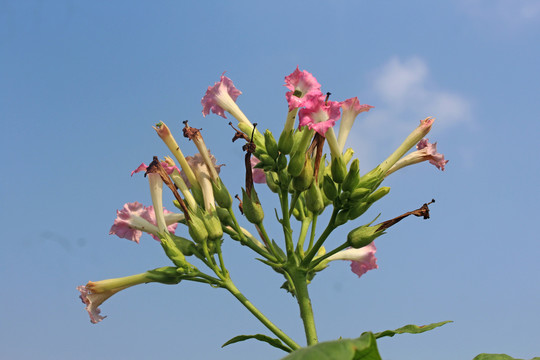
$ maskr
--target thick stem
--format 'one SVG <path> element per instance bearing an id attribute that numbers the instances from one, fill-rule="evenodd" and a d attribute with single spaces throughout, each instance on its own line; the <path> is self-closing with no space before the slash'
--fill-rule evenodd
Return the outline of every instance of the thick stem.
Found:
<path id="1" fill-rule="evenodd" d="M 297 268 L 290 274 L 293 281 L 300 310 L 300 314 L 303 322 L 307 343 L 308 346 L 315 344 L 318 342 L 312 306 L 307 287 L 307 275 L 306 271 Z"/>
<path id="2" fill-rule="evenodd" d="M 334 224 L 339 210 L 334 208 L 332 215 L 326 228 L 319 238 L 315 244 L 308 252 L 302 263 L 304 266 L 308 266 L 312 260 L 318 252 L 320 248 L 323 244 L 326 239 L 330 234 L 336 227 Z"/>
<path id="3" fill-rule="evenodd" d="M 262 323 L 273 333 L 294 351 L 300 348 L 300 346 L 267 318 L 242 294 L 236 287 L 230 279 L 224 280 L 224 287 L 234 296 Z"/>

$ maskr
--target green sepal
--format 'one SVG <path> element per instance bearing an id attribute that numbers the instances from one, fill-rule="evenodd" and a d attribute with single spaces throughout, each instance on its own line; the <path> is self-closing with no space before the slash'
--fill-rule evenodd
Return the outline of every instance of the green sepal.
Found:
<path id="1" fill-rule="evenodd" d="M 169 234 L 169 235 L 171 239 L 174 243 L 176 247 L 177 248 L 182 252 L 184 256 L 192 256 L 196 250 L 196 246 L 194 242 L 190 240 L 173 234 Z"/>
<path id="2" fill-rule="evenodd" d="M 216 207 L 216 212 L 220 221 L 223 225 L 233 227 L 234 229 L 234 222 L 228 210 L 220 207 Z"/>
<path id="3" fill-rule="evenodd" d="M 337 215 L 334 224 L 335 227 L 340 226 L 346 223 L 349 219 L 349 214 L 350 210 L 341 210 Z"/>
<path id="4" fill-rule="evenodd" d="M 337 197 L 338 193 L 337 187 L 331 177 L 327 175 L 325 175 L 323 179 L 322 187 L 325 195 L 328 199 L 332 201 Z"/>
<path id="5" fill-rule="evenodd" d="M 346 165 L 342 157 L 335 157 L 337 158 L 332 158 L 331 165 L 331 170 L 332 178 L 336 183 L 341 184 L 344 180 L 347 174 Z"/>
<path id="6" fill-rule="evenodd" d="M 356 228 L 350 231 L 347 236 L 347 241 L 350 246 L 354 248 L 360 248 L 368 245 L 372 242 L 378 237 L 386 233 L 383 231 L 378 231 L 378 226 L 370 226 L 380 215 L 380 214 L 369 223 Z"/>
<path id="7" fill-rule="evenodd" d="M 269 336 L 261 334 L 256 334 L 254 335 L 240 335 L 236 336 L 228 341 L 222 345 L 222 348 L 228 345 L 250 339 L 255 339 L 269 344 L 274 347 L 278 348 L 284 351 L 289 353 L 294 351 L 284 344 L 278 339 L 269 337 Z"/>
<path id="8" fill-rule="evenodd" d="M 195 211 L 188 208 L 189 220 L 187 220 L 188 230 L 191 237 L 196 243 L 201 243 L 207 240 L 208 236 L 208 232 L 204 223 L 201 218 L 202 214 L 201 213 L 202 209 L 200 207 Z"/>
<path id="9" fill-rule="evenodd" d="M 254 224 L 258 224 L 261 223 L 264 217 L 264 213 L 256 192 L 253 188 L 251 191 L 251 197 L 249 197 L 245 190 L 242 187 L 242 195 L 243 209 L 244 215 L 248 221 Z"/>
<path id="10" fill-rule="evenodd" d="M 364 332 L 359 338 L 353 339 L 344 339 L 333 341 L 317 343 L 317 344 L 297 350 L 281 359 L 283 360 L 337 360 L 382 360 L 377 348 L 376 340 L 373 333 L 369 332 Z"/>
<path id="11" fill-rule="evenodd" d="M 264 134 L 266 151 L 267 151 L 268 155 L 275 160 L 278 156 L 279 152 L 278 151 L 278 146 L 274 137 L 272 133 L 267 129 Z"/>
<path id="12" fill-rule="evenodd" d="M 280 188 L 278 175 L 276 172 L 270 171 L 265 172 L 266 178 L 266 183 L 270 190 L 275 193 L 278 193 Z"/>
<path id="13" fill-rule="evenodd" d="M 348 172 L 343 181 L 342 186 L 343 191 L 353 191 L 356 187 L 358 184 L 360 180 L 359 171 L 359 160 L 355 158 L 351 164 Z"/>
<path id="14" fill-rule="evenodd" d="M 276 161 L 278 171 L 280 171 L 284 170 L 287 166 L 287 159 L 286 157 L 282 152 L 278 157 Z"/>
<path id="15" fill-rule="evenodd" d="M 308 189 L 305 195 L 306 208 L 314 214 L 319 214 L 324 208 L 324 203 L 320 189 L 318 185 L 313 181 L 311 185 Z"/>
<path id="16" fill-rule="evenodd" d="M 146 273 L 149 280 L 160 283 L 170 285 L 178 284 L 182 279 L 182 274 L 179 274 L 176 267 L 169 266 L 171 267 L 162 267 L 147 271 Z"/>
<path id="17" fill-rule="evenodd" d="M 223 235 L 223 231 L 220 220 L 218 216 L 216 211 L 213 212 L 201 211 L 201 218 L 207 231 L 208 235 L 208 241 L 212 241 L 221 239 Z"/>
<path id="18" fill-rule="evenodd" d="M 280 136 L 278 142 L 278 151 L 282 153 L 283 154 L 289 154 L 291 151 L 293 147 L 294 143 L 294 139 L 293 134 L 294 130 L 289 130 L 291 131 L 283 131 Z"/>
<path id="19" fill-rule="evenodd" d="M 357 202 L 362 200 L 368 196 L 368 195 L 371 191 L 370 189 L 362 188 L 355 188 L 351 193 L 349 199 L 352 202 Z"/>
<path id="20" fill-rule="evenodd" d="M 353 220 L 357 218 L 366 212 L 372 204 L 373 203 L 365 202 L 360 202 L 349 209 L 348 218 L 349 220 Z"/>
<path id="21" fill-rule="evenodd" d="M 289 174 L 293 177 L 295 177 L 299 176 L 302 171 L 303 170 L 306 156 L 307 155 L 303 152 L 297 151 L 299 152 L 296 152 L 292 155 L 287 169 Z"/>
<path id="22" fill-rule="evenodd" d="M 406 325 L 400 328 L 393 330 L 388 330 L 374 334 L 375 338 L 378 339 L 382 337 L 392 337 L 397 334 L 405 334 L 403 333 L 416 334 L 422 333 L 444 325 L 454 321 L 441 321 L 443 322 L 434 323 L 427 325 L 420 326 L 416 325 Z"/>
<path id="23" fill-rule="evenodd" d="M 215 200 L 218 205 L 223 208 L 230 208 L 232 205 L 232 198 L 228 190 L 219 177 L 216 181 L 212 181 L 212 186 Z"/>
<path id="24" fill-rule="evenodd" d="M 390 187 L 381 187 L 375 191 L 368 197 L 367 202 L 372 203 L 373 203 L 379 200 L 388 194 L 390 190 Z"/>
<path id="25" fill-rule="evenodd" d="M 307 159 L 301 172 L 298 176 L 294 177 L 292 182 L 294 190 L 301 192 L 307 190 L 313 182 L 313 172 L 314 172 L 311 159 Z"/>
<path id="26" fill-rule="evenodd" d="M 186 260 L 184 255 L 176 245 L 168 233 L 159 233 L 160 243 L 165 252 L 167 256 L 177 267 L 182 268 L 189 268 L 190 266 Z"/>

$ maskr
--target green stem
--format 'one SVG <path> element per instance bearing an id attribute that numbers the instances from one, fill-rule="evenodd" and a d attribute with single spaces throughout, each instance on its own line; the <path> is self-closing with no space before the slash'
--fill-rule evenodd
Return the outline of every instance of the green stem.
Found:
<path id="1" fill-rule="evenodd" d="M 307 271 L 296 268 L 292 271 L 291 276 L 295 288 L 297 301 L 300 309 L 300 313 L 303 323 L 308 347 L 318 342 L 312 306 L 307 287 Z"/>
<path id="2" fill-rule="evenodd" d="M 302 262 L 302 265 L 306 266 L 310 264 L 311 261 L 318 252 L 320 248 L 323 244 L 326 239 L 335 228 L 334 224 L 339 210 L 338 209 L 334 209 L 328 224 L 326 228 L 317 241 L 313 247 L 311 248 Z"/>
<path id="3" fill-rule="evenodd" d="M 308 252 L 313 246 L 314 239 L 315 235 L 315 232 L 318 216 L 317 214 L 313 214 L 312 226 L 310 236 L 310 240 L 308 248 Z"/>
<path id="4" fill-rule="evenodd" d="M 267 318 L 239 291 L 230 279 L 226 279 L 223 284 L 226 289 L 234 296 L 262 323 L 280 339 L 293 350 L 296 350 L 300 348 L 300 346 Z"/>
<path id="5" fill-rule="evenodd" d="M 282 226 L 284 233 L 287 255 L 290 259 L 292 255 L 293 257 L 294 248 L 290 223 L 288 210 L 288 194 L 287 190 L 282 188 L 279 193 L 281 206 L 282 210 Z"/>
<path id="6" fill-rule="evenodd" d="M 311 270 L 312 269 L 314 268 L 320 263 L 329 257 L 345 249 L 350 245 L 346 242 L 335 249 L 325 254 L 320 257 L 315 259 L 310 265 Z"/>
<path id="7" fill-rule="evenodd" d="M 280 258 L 279 253 L 277 253 L 271 240 L 268 235 L 262 222 L 258 223 L 260 224 L 255 224 L 258 229 L 261 236 L 272 254 L 278 259 Z"/>
<path id="8" fill-rule="evenodd" d="M 304 244 L 307 234 L 311 220 L 310 218 L 304 218 L 304 220 L 302 220 L 300 232 L 299 237 L 296 248 L 296 252 L 300 255 L 300 259 L 304 257 Z"/>

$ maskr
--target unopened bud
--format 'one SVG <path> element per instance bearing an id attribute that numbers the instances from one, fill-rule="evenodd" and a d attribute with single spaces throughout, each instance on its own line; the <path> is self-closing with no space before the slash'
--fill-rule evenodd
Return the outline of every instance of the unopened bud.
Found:
<path id="1" fill-rule="evenodd" d="M 298 176 L 293 178 L 292 184 L 294 189 L 299 192 L 305 191 L 309 188 L 313 181 L 313 168 L 311 160 L 307 159 L 301 172 Z"/>
<path id="2" fill-rule="evenodd" d="M 337 188 L 334 182 L 329 175 L 325 175 L 323 181 L 322 187 L 325 195 L 329 200 L 333 201 L 337 196 L 338 195 Z"/>
<path id="3" fill-rule="evenodd" d="M 377 201 L 389 193 L 390 189 L 390 187 L 381 187 L 371 194 L 368 198 L 368 202 L 373 203 Z"/>
<path id="4" fill-rule="evenodd" d="M 267 185 L 272 192 L 277 193 L 279 192 L 279 185 L 278 174 L 272 171 L 268 171 L 267 173 L 266 171 L 266 181 Z"/>
<path id="5" fill-rule="evenodd" d="M 324 208 L 324 203 L 321 192 L 318 185 L 313 182 L 307 191 L 305 195 L 306 205 L 307 209 L 311 211 L 314 214 L 319 214 Z"/>
<path id="6" fill-rule="evenodd" d="M 342 158 L 343 157 L 334 157 L 336 158 L 332 158 L 331 167 L 331 171 L 332 177 L 334 182 L 338 183 L 342 183 L 344 180 L 347 174 L 346 166 Z"/>
<path id="7" fill-rule="evenodd" d="M 200 207 L 196 212 L 188 209 L 189 217 L 190 218 L 187 222 L 189 230 L 189 233 L 192 239 L 197 243 L 201 243 L 207 240 L 208 236 L 208 232 L 200 216 Z"/>
<path id="8" fill-rule="evenodd" d="M 283 154 L 289 154 L 291 151 L 293 147 L 294 142 L 293 135 L 293 131 L 295 130 L 290 130 L 288 131 L 286 130 L 281 133 L 278 143 L 278 150 Z"/>
<path id="9" fill-rule="evenodd" d="M 216 211 L 217 215 L 219 219 L 222 224 L 227 225 L 233 227 L 234 225 L 234 223 L 232 218 L 228 210 L 224 208 L 218 207 L 217 206 Z"/>
<path id="10" fill-rule="evenodd" d="M 351 164 L 348 172 L 344 180 L 342 185 L 342 189 L 345 191 L 352 191 L 358 184 L 360 180 L 359 173 L 359 160 L 355 158 Z"/>
<path id="11" fill-rule="evenodd" d="M 304 166 L 306 155 L 304 152 L 297 152 L 292 155 L 288 167 L 288 172 L 291 176 L 295 177 L 299 175 L 301 172 Z"/>
<path id="12" fill-rule="evenodd" d="M 267 129 L 264 134 L 266 151 L 267 151 L 268 155 L 272 157 L 273 159 L 277 159 L 279 153 L 278 150 L 278 146 L 274 137 L 272 133 Z"/>
<path id="13" fill-rule="evenodd" d="M 179 250 L 172 239 L 168 233 L 160 234 L 160 238 L 161 242 L 160 242 L 167 256 L 177 267 L 185 267 L 187 264 L 183 252 Z"/>
<path id="14" fill-rule="evenodd" d="M 366 212 L 372 204 L 373 203 L 364 202 L 360 202 L 349 209 L 348 216 L 348 220 L 353 220 L 357 218 Z"/>
<path id="15" fill-rule="evenodd" d="M 221 239 L 223 235 L 223 231 L 222 228 L 221 223 L 216 213 L 216 212 L 209 213 L 203 210 L 202 215 L 202 219 L 206 229 L 208 233 L 208 240 L 212 241 Z"/>
<path id="16" fill-rule="evenodd" d="M 189 256 L 193 255 L 195 250 L 196 250 L 196 247 L 194 243 L 188 239 L 172 234 L 168 234 L 176 246 L 185 256 Z"/>
<path id="17" fill-rule="evenodd" d="M 287 166 L 287 160 L 285 155 L 280 153 L 276 161 L 277 165 L 277 167 L 278 171 L 284 170 Z"/>
<path id="18" fill-rule="evenodd" d="M 370 190 L 365 188 L 357 188 L 352 191 L 350 196 L 349 199 L 352 202 L 357 202 L 364 199 L 370 192 Z"/>
<path id="19" fill-rule="evenodd" d="M 348 234 L 347 239 L 349 245 L 354 248 L 360 248 L 370 244 L 374 240 L 378 237 L 384 234 L 384 231 L 377 231 L 378 226 L 363 225 L 353 230 Z"/>
<path id="20" fill-rule="evenodd" d="M 261 205 L 257 195 L 254 189 L 251 190 L 251 195 L 250 197 L 242 187 L 242 191 L 243 197 L 242 199 L 244 215 L 248 221 L 254 224 L 258 224 L 261 223 L 264 217 L 264 213 Z"/>
<path id="21" fill-rule="evenodd" d="M 341 210 L 337 215 L 334 224 L 334 226 L 340 226 L 344 224 L 349 220 L 349 216 L 348 215 L 350 211 L 351 210 Z"/>
<path id="22" fill-rule="evenodd" d="M 214 198 L 217 204 L 221 207 L 226 208 L 230 208 L 232 205 L 232 198 L 228 190 L 223 183 L 220 177 L 216 181 L 212 181 L 212 185 L 214 196 Z"/>

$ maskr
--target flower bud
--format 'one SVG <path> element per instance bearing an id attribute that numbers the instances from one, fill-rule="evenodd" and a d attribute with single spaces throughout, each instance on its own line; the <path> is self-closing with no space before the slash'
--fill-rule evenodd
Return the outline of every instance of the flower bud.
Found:
<path id="1" fill-rule="evenodd" d="M 292 184 L 294 189 L 299 192 L 305 191 L 309 188 L 313 181 L 313 168 L 311 160 L 307 159 L 301 172 L 298 176 L 293 178 Z"/>
<path id="2" fill-rule="evenodd" d="M 184 255 L 182 251 L 178 249 L 176 245 L 168 233 L 160 233 L 161 244 L 167 256 L 177 267 L 186 267 L 187 263 Z"/>
<path id="3" fill-rule="evenodd" d="M 208 236 L 208 232 L 200 216 L 201 211 L 199 207 L 196 212 L 188 209 L 189 217 L 190 218 L 187 222 L 189 230 L 189 233 L 192 239 L 197 243 L 201 243 L 207 240 Z"/>
<path id="4" fill-rule="evenodd" d="M 349 171 L 345 177 L 345 178 L 342 185 L 342 189 L 345 191 L 352 191 L 356 187 L 360 180 L 359 173 L 359 161 L 360 160 L 356 159 L 351 163 L 349 170 Z"/>
<path id="5" fill-rule="evenodd" d="M 365 202 L 360 202 L 349 209 L 348 216 L 348 220 L 353 220 L 357 218 L 367 211 L 372 204 L 373 203 Z"/>
<path id="6" fill-rule="evenodd" d="M 223 234 L 221 223 L 216 213 L 217 212 L 208 213 L 210 212 L 202 211 L 202 219 L 206 229 L 208 233 L 208 240 L 212 241 L 213 240 L 218 240 L 222 238 Z"/>
<path id="7" fill-rule="evenodd" d="M 349 219 L 349 215 L 350 210 L 341 210 L 336 217 L 334 224 L 336 227 L 345 224 Z"/>
<path id="8" fill-rule="evenodd" d="M 274 137 L 272 133 L 267 129 L 264 134 L 266 151 L 273 159 L 277 159 L 279 153 L 278 152 L 278 146 Z"/>
<path id="9" fill-rule="evenodd" d="M 218 205 L 223 208 L 230 208 L 232 205 L 232 198 L 230 194 L 220 178 L 218 177 L 217 181 L 212 181 L 212 186 L 215 200 Z"/>
<path id="10" fill-rule="evenodd" d="M 218 207 L 217 206 L 216 211 L 217 215 L 220 221 L 223 225 L 225 225 L 233 227 L 234 225 L 233 219 L 232 218 L 228 210 L 224 208 Z"/>
<path id="11" fill-rule="evenodd" d="M 253 224 L 257 224 L 261 223 L 264 217 L 264 213 L 261 205 L 257 195 L 253 188 L 251 192 L 251 198 L 242 187 L 242 192 L 243 196 L 242 201 L 244 214 L 247 220 Z"/>
<path id="12" fill-rule="evenodd" d="M 370 190 L 365 188 L 357 188 L 352 191 L 350 196 L 349 199 L 352 202 L 357 202 L 365 198 L 370 192 Z"/>
<path id="13" fill-rule="evenodd" d="M 303 151 L 301 152 L 297 152 L 292 155 L 288 166 L 288 172 L 291 176 L 295 177 L 298 176 L 301 172 L 304 166 L 306 155 Z"/>
<path id="14" fill-rule="evenodd" d="M 258 157 L 262 164 L 263 164 L 263 168 L 272 167 L 273 167 L 275 163 L 274 159 L 270 156 L 266 154 L 260 154 Z"/>
<path id="15" fill-rule="evenodd" d="M 318 185 L 313 182 L 307 191 L 305 195 L 306 205 L 307 209 L 315 214 L 319 214 L 324 208 L 324 203 L 321 192 Z"/>
<path id="16" fill-rule="evenodd" d="M 360 248 L 369 245 L 374 240 L 385 233 L 384 231 L 377 231 L 378 226 L 371 226 L 367 225 L 363 225 L 355 229 L 350 232 L 347 237 L 347 241 L 350 246 L 354 248 Z"/>
<path id="17" fill-rule="evenodd" d="M 195 244 L 190 240 L 173 234 L 168 234 L 170 238 L 171 238 L 175 245 L 185 256 L 191 256 L 193 255 L 196 248 Z"/>
<path id="18" fill-rule="evenodd" d="M 278 171 L 284 170 L 287 166 L 287 160 L 285 155 L 280 153 L 276 161 L 277 165 L 277 167 Z"/>
<path id="19" fill-rule="evenodd" d="M 373 203 L 377 201 L 389 193 L 390 189 L 390 187 L 382 187 L 378 189 L 369 196 L 367 201 L 371 203 Z"/>
<path id="20" fill-rule="evenodd" d="M 266 173 L 266 181 L 267 185 L 272 192 L 277 193 L 279 192 L 279 181 L 277 172 L 269 171 L 267 172 Z"/>
<path id="21" fill-rule="evenodd" d="M 289 154 L 291 151 L 293 147 L 294 142 L 293 135 L 294 130 L 290 130 L 288 131 L 286 130 L 281 133 L 278 143 L 278 150 L 283 154 Z"/>
<path id="22" fill-rule="evenodd" d="M 331 167 L 331 171 L 332 177 L 334 182 L 338 183 L 342 183 L 344 180 L 347 174 L 346 166 L 342 158 L 343 157 L 334 157 L 333 159 L 332 157 Z"/>
<path id="23" fill-rule="evenodd" d="M 323 180 L 322 187 L 325 195 L 329 200 L 333 201 L 337 196 L 338 195 L 337 188 L 334 182 L 329 175 L 325 175 Z"/>

